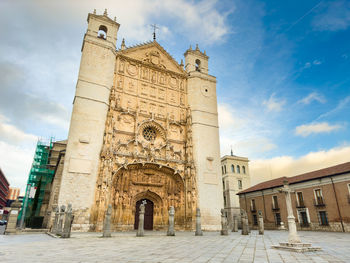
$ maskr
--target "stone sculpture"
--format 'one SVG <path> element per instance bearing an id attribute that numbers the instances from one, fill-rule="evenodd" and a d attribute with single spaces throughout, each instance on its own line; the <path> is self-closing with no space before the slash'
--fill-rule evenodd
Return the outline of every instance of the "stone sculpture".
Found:
<path id="1" fill-rule="evenodd" d="M 141 205 L 140 204 L 139 221 L 138 228 L 136 236 L 139 237 L 143 237 L 144 235 L 144 219 L 145 207 L 146 201 L 143 201 Z"/>
<path id="2" fill-rule="evenodd" d="M 56 206 L 53 211 L 54 211 L 55 217 L 54 216 L 54 221 L 51 229 L 51 233 L 53 234 L 57 234 L 58 227 L 59 215 L 59 206 Z"/>
<path id="3" fill-rule="evenodd" d="M 249 228 L 248 221 L 248 220 L 246 212 L 242 209 L 241 210 L 241 216 L 242 226 L 242 230 L 241 234 L 244 235 L 248 235 L 249 233 L 248 226 Z"/>
<path id="4" fill-rule="evenodd" d="M 264 233 L 264 222 L 263 218 L 262 211 L 258 211 L 258 223 L 259 231 L 259 235 L 263 235 Z"/>
<path id="5" fill-rule="evenodd" d="M 175 236 L 174 224 L 174 220 L 175 210 L 173 206 L 170 206 L 169 213 L 169 223 L 168 227 L 167 236 Z"/>
<path id="6" fill-rule="evenodd" d="M 228 229 L 227 222 L 227 218 L 226 218 L 224 209 L 221 209 L 221 224 L 222 228 L 221 231 L 221 235 L 228 235 Z"/>
<path id="7" fill-rule="evenodd" d="M 56 234 L 60 236 L 62 235 L 63 229 L 64 216 L 66 208 L 65 205 L 61 205 L 59 215 L 59 220 L 57 228 L 57 230 Z"/>
<path id="8" fill-rule="evenodd" d="M 319 247 L 312 247 L 311 244 L 307 243 L 302 243 L 299 236 L 298 235 L 295 220 L 293 213 L 291 198 L 291 193 L 295 192 L 289 187 L 289 184 L 287 180 L 284 180 L 283 184 L 285 185 L 279 191 L 285 194 L 285 196 L 287 211 L 288 227 L 289 231 L 288 242 L 284 242 L 279 244 L 280 245 L 271 246 L 274 248 L 301 252 L 312 251 L 317 251 L 322 249 Z"/>
<path id="9" fill-rule="evenodd" d="M 103 237 L 111 237 L 111 218 L 112 210 L 112 206 L 113 205 L 109 204 L 106 212 L 104 221 L 103 230 Z"/>
<path id="10" fill-rule="evenodd" d="M 238 219 L 237 215 L 234 215 L 233 218 L 233 225 L 232 232 L 238 232 Z"/>
<path id="11" fill-rule="evenodd" d="M 70 238 L 72 222 L 73 221 L 72 204 L 68 204 L 67 211 L 66 209 L 64 220 L 64 224 L 61 237 L 64 238 Z"/>
<path id="12" fill-rule="evenodd" d="M 196 229 L 195 236 L 202 236 L 203 234 L 201 227 L 201 219 L 200 208 L 196 208 Z"/>

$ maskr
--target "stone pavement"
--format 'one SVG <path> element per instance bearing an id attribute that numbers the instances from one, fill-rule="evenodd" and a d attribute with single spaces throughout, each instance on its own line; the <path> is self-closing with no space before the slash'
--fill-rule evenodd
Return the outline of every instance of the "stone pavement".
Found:
<path id="1" fill-rule="evenodd" d="M 176 232 L 176 236 L 166 236 L 166 232 L 145 231 L 145 237 L 136 237 L 136 232 L 122 232 L 112 233 L 112 238 L 99 238 L 103 233 L 72 233 L 72 238 L 68 239 L 53 238 L 45 234 L 7 235 L 0 236 L 0 256 L 1 262 L 114 262 L 122 263 L 127 262 L 178 262 L 277 262 L 350 262 L 350 233 L 315 232 L 299 231 L 300 236 L 303 242 L 310 242 L 315 246 L 323 247 L 323 251 L 317 252 L 298 253 L 271 249 L 270 245 L 287 240 L 289 234 L 285 231 L 266 231 L 264 236 L 258 235 L 258 231 L 252 231 L 250 235 L 243 236 L 238 232 L 230 232 L 228 236 L 221 236 L 219 232 L 204 232 L 204 236 L 194 236 L 194 232 Z"/>

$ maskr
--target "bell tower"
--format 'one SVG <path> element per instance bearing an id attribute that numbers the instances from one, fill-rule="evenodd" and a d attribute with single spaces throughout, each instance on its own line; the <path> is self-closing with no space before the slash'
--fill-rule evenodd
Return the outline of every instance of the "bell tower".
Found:
<path id="1" fill-rule="evenodd" d="M 82 53 L 79 74 L 76 87 L 76 91 L 73 103 L 73 107 L 61 184 L 58 200 L 58 205 L 65 205 L 71 203 L 76 216 L 74 217 L 73 228 L 85 231 L 89 230 L 89 223 L 90 211 L 94 198 L 94 194 L 99 162 L 99 157 L 103 141 L 106 117 L 109 105 L 109 99 L 110 91 L 113 85 L 115 64 L 116 62 L 116 49 L 117 33 L 120 25 L 116 21 L 109 18 L 106 9 L 103 15 L 97 15 L 96 11 L 89 13 L 87 18 L 88 26 L 81 49 Z"/>
<path id="2" fill-rule="evenodd" d="M 204 230 L 219 230 L 221 226 L 221 210 L 223 207 L 223 200 L 220 164 L 220 157 L 219 134 L 217 106 L 216 85 L 216 78 L 208 74 L 208 57 L 205 52 L 201 52 L 197 45 L 194 51 L 191 47 L 185 52 L 185 69 L 188 74 L 188 103 L 191 110 L 192 123 L 193 155 L 196 169 L 198 193 L 198 206 L 201 210 L 201 214 L 202 226 Z"/>

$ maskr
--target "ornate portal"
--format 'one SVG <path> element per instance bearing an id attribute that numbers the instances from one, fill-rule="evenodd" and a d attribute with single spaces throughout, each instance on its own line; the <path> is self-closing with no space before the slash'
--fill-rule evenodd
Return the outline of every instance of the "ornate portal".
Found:
<path id="1" fill-rule="evenodd" d="M 95 204 L 92 209 L 91 224 L 100 231 L 102 225 L 104 214 L 109 203 L 113 205 L 112 226 L 116 229 L 132 229 L 136 226 L 137 203 L 141 200 L 146 199 L 152 202 L 153 229 L 163 229 L 167 227 L 169 206 L 173 206 L 176 211 L 175 224 L 185 229 L 192 229 L 195 222 L 195 214 L 197 198 L 195 175 L 192 153 L 191 118 L 189 109 L 186 103 L 187 92 L 186 88 L 186 75 L 167 57 L 167 53 L 156 43 L 142 47 L 126 49 L 117 53 L 117 70 L 113 87 L 111 91 L 103 145 L 100 157 L 99 174 L 96 185 Z M 175 66 L 176 71 L 167 69 Z"/>

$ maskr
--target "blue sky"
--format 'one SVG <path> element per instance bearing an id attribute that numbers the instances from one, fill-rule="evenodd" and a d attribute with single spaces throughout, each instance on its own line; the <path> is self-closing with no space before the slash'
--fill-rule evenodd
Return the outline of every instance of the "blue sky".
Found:
<path id="1" fill-rule="evenodd" d="M 54 136 L 58 139 L 66 139 L 80 60 L 80 50 L 85 29 L 87 14 L 95 8 L 101 14 L 106 7 L 111 18 L 116 16 L 121 26 L 118 36 L 118 47 L 124 37 L 127 45 L 152 40 L 151 23 L 159 24 L 158 41 L 179 63 L 189 45 L 198 43 L 201 50 L 205 49 L 210 58 L 209 71 L 218 79 L 217 88 L 220 128 L 221 155 L 228 154 L 232 145 L 235 154 L 250 157 L 253 182 L 286 174 L 290 175 L 343 162 L 350 160 L 350 71 L 350 1 L 216 1 L 212 0 L 196 1 L 137 0 L 128 2 L 107 0 L 103 1 L 62 1 L 50 2 L 42 0 L 17 1 L 3 0 L 0 4 L 3 14 L 0 18 L 2 40 L 0 44 L 0 166 L 12 185 L 23 187 L 30 167 L 37 138 Z"/>

